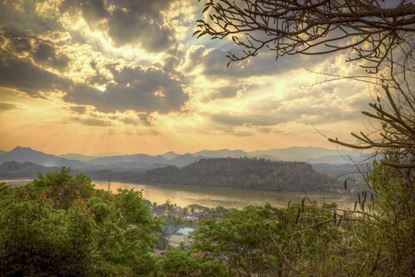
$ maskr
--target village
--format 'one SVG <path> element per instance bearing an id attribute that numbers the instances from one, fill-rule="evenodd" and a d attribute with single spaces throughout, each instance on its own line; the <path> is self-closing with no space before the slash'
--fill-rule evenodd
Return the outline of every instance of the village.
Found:
<path id="1" fill-rule="evenodd" d="M 229 210 L 219 206 L 215 208 L 208 208 L 200 205 L 194 204 L 184 207 L 180 207 L 167 201 L 166 203 L 159 205 L 156 203 L 150 203 L 152 214 L 163 221 L 163 232 L 161 236 L 161 241 L 155 252 L 162 257 L 168 248 L 176 248 L 180 247 L 185 250 L 188 250 L 192 242 L 192 235 L 199 227 L 200 221 L 204 219 L 211 219 L 220 220 Z"/>

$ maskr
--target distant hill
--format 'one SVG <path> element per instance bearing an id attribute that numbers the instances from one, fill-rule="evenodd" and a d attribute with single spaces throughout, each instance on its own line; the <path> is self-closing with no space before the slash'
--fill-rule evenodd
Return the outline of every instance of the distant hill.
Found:
<path id="1" fill-rule="evenodd" d="M 329 149 L 318 147 L 288 147 L 290 148 L 279 149 L 261 150 L 250 152 L 249 153 L 250 156 L 273 158 L 273 159 L 287 161 L 300 161 L 312 163 L 331 163 L 340 164 L 349 162 L 347 157 L 352 157 L 359 156 L 359 154 L 353 151 L 341 151 L 334 149 Z M 323 157 L 336 157 L 336 160 L 326 161 L 318 160 Z"/>
<path id="2" fill-rule="evenodd" d="M 59 170 L 61 168 L 55 167 L 46 167 L 29 162 L 20 163 L 13 161 L 7 162 L 0 165 L 0 178 L 4 179 L 25 178 L 32 178 L 36 177 L 39 173 L 45 173 Z"/>
<path id="3" fill-rule="evenodd" d="M 153 156 L 145 154 L 136 154 L 132 155 L 121 155 L 111 156 L 101 157 L 94 159 L 89 160 L 89 163 L 96 165 L 103 165 L 108 166 L 112 165 L 113 166 L 117 164 L 122 164 L 122 163 L 126 164 L 131 163 L 140 163 L 148 165 L 157 163 L 162 164 L 167 163 L 168 160 L 161 156 Z"/>
<path id="4" fill-rule="evenodd" d="M 63 166 L 75 169 L 92 171 L 97 170 L 125 171 L 140 170 L 140 171 L 169 166 L 183 167 L 202 159 L 211 158 L 240 158 L 244 157 L 253 158 L 262 158 L 271 160 L 286 161 L 295 161 L 306 162 L 312 164 L 339 164 L 350 163 L 350 160 L 359 161 L 368 157 L 351 151 L 340 151 L 316 147 L 293 147 L 282 149 L 275 149 L 246 152 L 242 150 L 231 150 L 227 149 L 213 150 L 204 150 L 194 153 L 178 154 L 172 151 L 159 155 L 136 154 L 128 155 L 114 155 L 94 157 L 75 153 L 71 153 L 58 156 L 44 153 L 30 148 L 22 147 L 18 147 L 8 152 L 0 153 L 0 164 L 11 161 L 21 162 L 31 162 L 35 164 L 50 167 L 59 167 Z"/>
<path id="5" fill-rule="evenodd" d="M 17 147 L 12 150 L 8 152 L 3 153 L 0 157 L 0 164 L 7 162 L 13 161 L 21 163 L 30 162 L 39 165 L 50 167 L 61 167 L 66 166 L 64 167 L 79 168 L 85 168 L 89 165 L 77 160 L 70 160 L 60 157 L 48 154 L 28 148 L 22 147 Z"/>
<path id="6" fill-rule="evenodd" d="M 194 156 L 198 156 L 206 158 L 226 158 L 230 157 L 231 158 L 235 158 L 248 157 L 249 155 L 248 153 L 241 150 L 235 150 L 222 149 L 218 150 L 204 150 L 197 152 L 193 153 Z"/>
<path id="7" fill-rule="evenodd" d="M 167 152 L 161 155 L 164 158 L 168 160 L 170 160 L 180 155 L 172 151 L 168 151 L 170 152 Z"/>
<path id="8" fill-rule="evenodd" d="M 330 180 L 327 176 L 314 171 L 311 165 L 301 162 L 284 162 L 261 159 L 235 158 L 217 158 L 213 159 L 203 159 L 181 168 L 175 166 L 171 166 L 150 170 L 139 176 L 137 182 L 170 184 L 232 187 L 237 188 L 279 191 L 327 191 Z"/>
<path id="9" fill-rule="evenodd" d="M 74 153 L 70 153 L 61 155 L 59 156 L 66 159 L 74 160 L 83 161 L 87 161 L 98 158 L 100 157 L 96 156 L 90 156 Z"/>
<path id="10" fill-rule="evenodd" d="M 236 158 L 216 158 L 214 159 L 202 159 L 181 168 L 174 166 L 166 166 L 154 169 L 114 170 L 105 169 L 95 170 L 88 170 L 72 169 L 74 175 L 82 172 L 94 179 L 104 181 L 108 180 L 135 183 L 192 185 L 250 189 L 257 190 L 314 192 L 318 191 L 333 192 L 344 192 L 342 183 L 334 182 L 336 174 L 355 172 L 352 164 L 337 165 L 321 164 L 312 165 L 302 162 L 289 162 L 273 161 L 262 159 Z M 28 162 L 20 163 L 12 161 L 0 165 L 0 179 L 34 178 L 40 173 L 45 173 L 60 170 L 60 167 L 47 167 Z"/>

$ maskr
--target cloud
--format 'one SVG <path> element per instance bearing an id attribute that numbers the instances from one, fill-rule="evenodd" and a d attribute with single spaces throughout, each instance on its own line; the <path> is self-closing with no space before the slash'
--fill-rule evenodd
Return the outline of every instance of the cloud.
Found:
<path id="1" fill-rule="evenodd" d="M 145 69 L 138 66 L 134 68 L 124 68 L 119 71 L 113 69 L 114 83 L 109 83 L 106 90 L 103 92 L 85 83 L 77 83 L 40 68 L 36 66 L 28 61 L 21 60 L 8 56 L 4 55 L 0 57 L 0 86 L 17 89 L 33 97 L 37 97 L 41 96 L 41 92 L 50 92 L 56 90 L 61 91 L 65 93 L 64 99 L 68 102 L 80 105 L 87 105 L 94 106 L 96 110 L 104 112 L 111 112 L 131 110 L 146 112 L 155 112 L 164 113 L 180 109 L 187 100 L 187 96 L 183 91 L 180 83 L 170 77 L 168 73 L 153 68 Z"/>
<path id="2" fill-rule="evenodd" d="M 50 44 L 44 43 L 39 43 L 34 50 L 33 55 L 34 60 L 37 62 L 49 65 L 53 67 L 62 69 L 66 67 L 68 65 L 69 59 L 67 56 L 63 55 L 57 55 L 57 54 L 54 47 L 53 48 Z"/>
<path id="3" fill-rule="evenodd" d="M 212 120 L 217 123 L 230 126 L 273 126 L 290 120 L 288 117 L 282 116 L 258 114 L 252 114 L 248 113 L 244 114 L 239 114 L 221 113 L 219 114 L 215 114 L 211 115 Z"/>
<path id="4" fill-rule="evenodd" d="M 238 51 L 231 43 L 226 43 L 220 48 L 212 48 L 205 46 L 195 46 L 190 48 L 187 56 L 189 63 L 186 70 L 191 70 L 198 66 L 203 66 L 203 71 L 208 77 L 215 78 L 219 77 L 224 78 L 245 78 L 253 76 L 266 76 L 275 75 L 281 73 L 285 73 L 291 70 L 314 66 L 319 63 L 327 59 L 329 57 L 324 55 L 307 57 L 299 55 L 287 57 L 280 57 L 276 61 L 275 53 L 270 51 L 264 52 L 253 58 L 231 63 L 227 68 L 227 58 L 228 50 L 233 51 Z"/>
<path id="5" fill-rule="evenodd" d="M 114 1 L 96 0 L 65 0 L 62 5 L 62 11 L 70 11 L 77 10 L 81 11 L 83 17 L 88 23 L 92 29 L 96 29 L 105 30 L 116 46 L 128 44 L 137 44 L 148 51 L 153 52 L 158 52 L 168 48 L 175 42 L 173 29 L 167 26 L 163 14 L 170 6 L 173 0 L 157 0 L 147 1 L 125 0 Z"/>
<path id="6" fill-rule="evenodd" d="M 112 125 L 110 121 L 102 119 L 96 118 L 71 118 L 72 121 L 75 121 L 80 123 L 84 125 L 90 126 L 94 126 L 107 127 Z"/>
<path id="7" fill-rule="evenodd" d="M 110 112 L 132 110 L 144 112 L 151 112 L 156 111 L 164 113 L 180 109 L 187 100 L 187 96 L 183 91 L 180 83 L 174 79 L 170 78 L 169 74 L 158 69 L 151 68 L 147 69 L 138 66 L 134 68 L 125 68 L 119 71 L 113 69 L 114 79 L 114 83 L 109 83 L 105 91 L 100 91 L 85 85 L 76 85 L 72 87 L 71 92 L 66 94 L 64 98 L 66 101 L 82 105 L 89 105 L 93 106 L 99 111 L 106 112 Z"/>
<path id="8" fill-rule="evenodd" d="M 128 116 L 122 117 L 120 121 L 123 123 L 136 126 L 140 126 L 142 125 L 147 126 L 151 126 L 151 121 L 150 117 L 146 114 L 136 114 L 138 115 Z"/>
<path id="9" fill-rule="evenodd" d="M 17 105 L 9 103 L 4 103 L 0 102 L 0 112 L 9 110 L 16 109 L 17 107 Z"/>
<path id="10" fill-rule="evenodd" d="M 56 9 L 55 9 L 59 2 L 59 1 L 36 1 L 24 1 L 4 0 L 0 2 L 0 28 L 4 31 L 14 34 L 25 34 L 29 37 L 33 37 L 39 34 L 53 31 L 62 30 L 62 26 L 59 22 L 59 18 L 62 14 L 56 13 Z M 45 3 L 49 9 L 40 9 Z"/>
<path id="11" fill-rule="evenodd" d="M 56 89 L 64 89 L 68 86 L 70 82 L 61 78 L 55 74 L 42 69 L 27 61 L 18 59 L 6 54 L 0 55 L 0 86 L 16 89 L 26 93 L 31 96 L 36 97 L 40 96 L 39 92 L 46 91 L 52 91 Z"/>
<path id="12" fill-rule="evenodd" d="M 182 9 L 184 2 L 175 0 L 79 0 L 17 1 L 5 0 L 0 2 L 0 88 L 10 88 L 10 93 L 16 90 L 32 97 L 43 97 L 40 101 L 45 104 L 48 100 L 58 102 L 67 114 L 66 118 L 87 126 L 110 126 L 114 129 L 133 129 L 138 131 L 165 134 L 195 133 L 243 136 L 259 134 L 272 134 L 289 126 L 303 126 L 309 124 L 332 124 L 341 121 L 352 121 L 360 117 L 360 110 L 368 103 L 361 87 L 343 83 L 310 88 L 299 87 L 300 82 L 310 82 L 310 73 L 301 69 L 318 67 L 320 71 L 329 72 L 334 70 L 341 75 L 343 63 L 328 61 L 329 56 L 306 57 L 300 55 L 275 59 L 275 53 L 265 50 L 255 58 L 233 63 L 227 68 L 227 50 L 239 52 L 229 40 L 194 40 L 191 35 L 196 17 L 194 12 L 197 8 L 192 0 L 192 9 Z M 0 110 L 12 109 L 10 106 L 0 104 Z M 2 98 L 3 102 L 16 102 L 10 98 Z"/>
<path id="13" fill-rule="evenodd" d="M 233 98 L 237 96 L 238 90 L 241 88 L 237 86 L 225 86 L 227 87 L 223 87 L 217 90 L 213 93 L 210 95 L 210 99 L 218 99 L 229 98 Z"/>
<path id="14" fill-rule="evenodd" d="M 249 101 L 242 97 L 247 103 L 243 109 L 238 110 L 232 109 L 219 112 L 213 112 L 208 115 L 213 122 L 222 126 L 222 128 L 232 128 L 241 126 L 255 128 L 266 128 L 261 130 L 265 133 L 268 132 L 270 127 L 288 123 L 299 123 L 308 125 L 323 124 L 330 124 L 345 121 L 352 121 L 361 118 L 360 111 L 365 109 L 370 98 L 369 98 L 364 85 L 359 83 L 352 83 L 344 80 L 335 84 L 331 83 L 327 83 L 323 85 L 307 88 L 294 86 L 285 88 L 285 92 L 284 96 L 276 98 L 271 95 L 266 97 L 250 97 Z M 348 82 L 348 86 L 344 85 Z"/>
<path id="15" fill-rule="evenodd" d="M 86 113 L 87 109 L 85 106 L 74 106 L 70 107 L 70 111 L 71 109 L 72 111 L 77 113 L 82 114 Z"/>

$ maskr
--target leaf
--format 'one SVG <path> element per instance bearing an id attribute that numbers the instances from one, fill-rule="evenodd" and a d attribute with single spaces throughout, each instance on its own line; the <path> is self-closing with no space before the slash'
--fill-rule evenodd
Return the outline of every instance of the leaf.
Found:
<path id="1" fill-rule="evenodd" d="M 298 209 L 298 210 L 295 222 L 297 225 L 300 215 L 300 209 Z"/>
<path id="2" fill-rule="evenodd" d="M 202 32 L 196 37 L 199 38 L 206 34 L 206 32 Z"/>
<path id="3" fill-rule="evenodd" d="M 210 5 L 206 5 L 203 10 L 202 13 L 202 14 L 206 12 L 210 7 Z"/>
<path id="4" fill-rule="evenodd" d="M 304 213 L 304 209 L 305 203 L 306 198 L 303 198 L 301 202 L 301 208 Z"/>

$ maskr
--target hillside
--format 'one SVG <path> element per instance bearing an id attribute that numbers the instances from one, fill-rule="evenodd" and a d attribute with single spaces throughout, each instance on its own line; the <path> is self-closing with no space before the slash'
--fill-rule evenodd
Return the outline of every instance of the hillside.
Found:
<path id="1" fill-rule="evenodd" d="M 335 187 L 331 182 L 333 179 L 325 175 L 314 170 L 312 166 L 306 163 L 300 162 L 284 162 L 261 159 L 235 158 L 217 158 L 215 159 L 202 159 L 198 161 L 181 168 L 174 166 L 168 166 L 145 171 L 141 170 L 120 171 L 106 170 L 83 170 L 84 173 L 96 180 L 108 180 L 135 183 L 168 184 L 207 186 L 276 191 L 334 191 Z M 38 173 L 44 173 L 58 170 L 58 167 L 45 167 L 28 162 L 22 163 L 12 162 L 8 162 L 0 165 L 0 178 L 8 179 L 17 178 L 32 178 L 36 177 Z M 72 170 L 74 174 L 79 173 L 81 170 Z"/>
<path id="2" fill-rule="evenodd" d="M 218 186 L 260 190 L 287 191 L 327 191 L 330 180 L 327 176 L 314 171 L 311 165 L 301 162 L 283 162 L 260 159 L 234 158 L 218 158 L 214 159 L 202 159 L 182 168 L 171 166 L 150 170 L 139 176 L 137 181 L 149 183 L 191 185 L 208 186 Z"/>
<path id="3" fill-rule="evenodd" d="M 79 168 L 86 168 L 87 166 L 86 164 L 80 161 L 76 160 L 71 160 L 56 156 L 44 153 L 30 148 L 24 147 L 17 147 L 9 151 L 4 153 L 0 155 L 0 164 L 13 161 L 21 163 L 28 162 L 33 163 L 39 165 L 50 167 L 61 167 L 66 166 L 64 167 Z"/>
<path id="4" fill-rule="evenodd" d="M 160 155 L 137 154 L 127 155 L 117 155 L 96 157 L 73 153 L 57 156 L 26 147 L 18 147 L 6 152 L 0 152 L 0 165 L 7 162 L 15 161 L 20 163 L 29 162 L 47 167 L 68 167 L 82 171 L 93 171 L 106 170 L 123 172 L 128 171 L 142 171 L 169 166 L 183 167 L 188 165 L 201 159 L 220 158 L 262 158 L 272 160 L 306 162 L 312 164 L 318 164 L 322 163 L 335 165 L 347 163 L 347 153 L 340 153 L 330 149 L 307 147 L 294 147 L 283 149 L 264 150 L 252 152 L 247 152 L 240 150 L 230 150 L 226 149 L 216 150 L 203 150 L 198 152 L 179 154 L 171 151 Z M 355 152 L 353 160 L 361 160 Z M 327 156 L 326 154 L 332 154 Z"/>
<path id="5" fill-rule="evenodd" d="M 32 178 L 36 177 L 39 173 L 46 173 L 59 170 L 61 168 L 55 167 L 46 167 L 29 162 L 20 163 L 13 161 L 7 162 L 0 165 L 0 178 L 4 179 L 25 178 Z"/>

